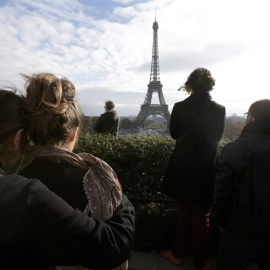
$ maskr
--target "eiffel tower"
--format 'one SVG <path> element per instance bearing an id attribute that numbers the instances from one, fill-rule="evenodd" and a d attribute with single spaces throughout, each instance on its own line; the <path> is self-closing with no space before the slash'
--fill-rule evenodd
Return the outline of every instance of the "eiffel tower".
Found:
<path id="1" fill-rule="evenodd" d="M 158 37 L 157 33 L 158 29 L 158 24 L 155 17 L 155 21 L 153 24 L 153 38 L 152 59 L 151 66 L 150 81 L 148 85 L 148 90 L 143 105 L 141 105 L 141 109 L 138 115 L 135 120 L 134 125 L 136 127 L 140 127 L 143 123 L 146 118 L 151 115 L 159 115 L 166 119 L 169 123 L 170 119 L 170 114 L 168 110 L 168 105 L 166 105 L 162 90 L 162 86 L 163 86 L 160 82 L 160 76 L 158 54 Z M 152 96 L 157 91 L 159 100 L 159 104 L 151 104 Z"/>

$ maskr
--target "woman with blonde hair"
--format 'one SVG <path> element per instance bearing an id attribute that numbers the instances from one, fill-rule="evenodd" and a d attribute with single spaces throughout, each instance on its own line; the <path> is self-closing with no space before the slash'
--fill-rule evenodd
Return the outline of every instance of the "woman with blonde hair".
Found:
<path id="1" fill-rule="evenodd" d="M 173 108 L 169 127 L 171 136 L 176 142 L 175 148 L 172 156 L 169 162 L 162 186 L 162 192 L 178 201 L 178 222 L 176 235 L 171 249 L 162 252 L 163 257 L 176 264 L 181 264 L 186 245 L 189 240 L 190 235 L 192 235 L 192 244 L 194 255 L 194 264 L 196 270 L 207 270 L 211 268 L 210 263 L 206 261 L 206 252 L 207 236 L 209 221 L 210 208 L 213 198 L 213 191 L 217 159 L 218 143 L 223 133 L 225 116 L 225 107 L 213 101 L 210 94 L 215 84 L 215 80 L 212 76 L 210 71 L 204 68 L 196 68 L 189 76 L 184 86 L 180 88 L 191 95 L 184 100 L 175 104 Z"/>
<path id="2" fill-rule="evenodd" d="M 129 258 L 132 246 L 134 231 L 134 209 L 124 194 L 120 205 L 114 213 L 111 219 L 104 221 L 95 220 L 70 206 L 38 180 L 25 178 L 15 174 L 6 175 L 2 168 L 8 173 L 12 173 L 20 160 L 21 153 L 27 151 L 27 129 L 29 123 L 25 115 L 23 98 L 14 92 L 0 89 L 0 161 L 1 165 L 0 172 L 0 270 L 7 270 L 23 269 L 32 270 L 43 270 L 48 269 L 50 264 L 64 264 L 68 265 L 81 264 L 94 269 L 107 269 L 118 265 Z M 53 176 L 48 174 L 49 179 Z"/>
<path id="3" fill-rule="evenodd" d="M 49 189 L 53 191 L 73 207 L 86 212 L 94 218 L 105 220 L 109 219 L 120 203 L 122 198 L 122 189 L 119 181 L 113 169 L 104 161 L 88 153 L 76 154 L 72 152 L 78 137 L 78 132 L 80 125 L 80 109 L 75 99 L 75 88 L 72 82 L 65 78 L 61 78 L 49 73 L 43 74 L 36 74 L 29 76 L 22 74 L 26 81 L 26 87 L 25 106 L 26 116 L 30 123 L 27 132 L 30 143 L 29 149 L 24 153 L 20 164 L 16 172 L 23 176 L 40 179 Z M 120 265 L 120 269 L 127 269 L 127 263 Z"/>

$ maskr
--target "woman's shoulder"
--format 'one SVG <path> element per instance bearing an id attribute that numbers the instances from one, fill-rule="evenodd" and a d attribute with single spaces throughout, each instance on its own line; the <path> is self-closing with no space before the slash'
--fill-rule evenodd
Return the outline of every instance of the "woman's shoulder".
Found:
<path id="1" fill-rule="evenodd" d="M 190 95 L 183 100 L 176 103 L 175 104 L 174 106 L 178 108 L 179 108 L 192 105 L 193 104 L 200 103 L 204 100 L 210 100 L 209 95 L 190 94 Z"/>
<path id="2" fill-rule="evenodd" d="M 225 110 L 225 106 L 223 106 L 223 105 L 216 102 L 217 101 L 212 100 L 212 104 L 216 107 L 222 110 Z"/>
<path id="3" fill-rule="evenodd" d="M 108 164 L 103 160 L 102 159 L 95 156 L 89 153 L 85 153 L 85 152 L 83 153 L 78 153 L 77 155 L 81 158 L 89 165 L 102 167 L 112 170 L 112 169 L 109 164 Z"/>
<path id="4" fill-rule="evenodd" d="M 189 102 L 188 102 L 186 98 L 185 100 L 181 101 L 175 103 L 173 107 L 173 111 L 177 111 L 185 109 L 187 107 L 188 107 Z"/>
<path id="5" fill-rule="evenodd" d="M 58 180 L 59 182 L 61 178 L 70 179 L 76 181 L 76 177 L 82 179 L 87 170 L 86 168 L 75 166 L 67 160 L 61 157 L 57 156 L 38 156 L 30 163 L 21 170 L 20 174 L 26 177 L 33 177 L 44 180 L 47 182 Z M 70 182 L 69 180 L 65 182 Z"/>
<path id="6" fill-rule="evenodd" d="M 39 156 L 34 158 L 31 163 L 24 167 L 20 174 L 25 177 L 38 179 L 46 186 L 67 202 L 74 208 L 77 208 L 82 211 L 84 210 L 87 203 L 87 198 L 83 186 L 83 180 L 87 172 L 87 169 L 75 166 L 66 160 L 58 156 Z"/>
<path id="7" fill-rule="evenodd" d="M 42 180 L 48 182 L 52 182 L 55 178 L 60 179 L 64 178 L 72 180 L 76 174 L 80 178 L 85 174 L 88 168 L 87 164 L 77 155 L 64 149 L 53 147 L 34 147 L 25 153 L 19 166 L 16 172 L 27 177 L 36 177 Z M 75 182 L 77 177 L 76 176 L 74 180 Z"/>

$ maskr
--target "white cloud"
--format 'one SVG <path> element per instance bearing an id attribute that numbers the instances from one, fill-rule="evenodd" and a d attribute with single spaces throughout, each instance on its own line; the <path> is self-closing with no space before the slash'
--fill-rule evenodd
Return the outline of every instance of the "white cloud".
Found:
<path id="1" fill-rule="evenodd" d="M 270 19 L 268 15 L 269 6 L 268 1 L 240 0 L 218 0 L 169 0 L 143 1 L 121 0 L 107 1 L 115 4 L 108 6 L 108 10 L 104 10 L 103 1 L 51 0 L 36 1 L 32 0 L 16 0 L 0 4 L 0 58 L 0 81 L 11 80 L 16 82 L 18 73 L 50 72 L 61 74 L 69 78 L 76 84 L 84 111 L 90 111 L 94 114 L 100 114 L 104 106 L 98 106 L 110 97 L 120 104 L 121 114 L 137 114 L 144 100 L 150 75 L 153 31 L 152 25 L 156 15 L 159 26 L 159 45 L 160 75 L 165 98 L 171 110 L 174 103 L 187 97 L 176 90 L 182 85 L 191 71 L 200 65 L 210 69 L 217 80 L 213 96 L 217 101 L 226 105 L 229 113 L 246 111 L 246 106 L 261 97 L 267 98 L 269 89 L 267 89 L 269 72 L 269 40 L 267 36 Z"/>
<path id="2" fill-rule="evenodd" d="M 126 5 L 136 2 L 138 0 L 111 0 L 114 2 Z"/>
<path id="3" fill-rule="evenodd" d="M 113 13 L 117 16 L 121 16 L 123 18 L 127 18 L 129 19 L 137 15 L 137 13 L 134 7 L 129 7 L 127 8 L 116 8 Z"/>

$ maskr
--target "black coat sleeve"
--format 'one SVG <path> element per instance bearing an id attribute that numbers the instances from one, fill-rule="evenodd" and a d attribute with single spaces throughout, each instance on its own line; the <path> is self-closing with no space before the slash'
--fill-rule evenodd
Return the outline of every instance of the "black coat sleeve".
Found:
<path id="1" fill-rule="evenodd" d="M 134 208 L 125 195 L 123 195 L 122 202 L 112 217 L 112 218 L 104 222 L 93 219 L 72 208 L 56 195 L 50 191 L 37 180 L 31 185 L 28 198 L 28 211 L 27 215 L 29 223 L 35 236 L 35 244 L 42 257 L 52 264 L 63 265 L 74 265 L 78 264 L 88 268 L 103 269 L 113 268 L 119 265 L 130 257 L 133 240 L 135 219 Z"/>
<path id="2" fill-rule="evenodd" d="M 218 137 L 217 139 L 219 142 L 223 134 L 225 126 L 225 123 L 226 111 L 225 107 L 222 106 L 221 111 L 221 118 L 220 116 L 221 121 L 222 125 L 221 123 L 219 130 L 218 131 Z"/>
<path id="3" fill-rule="evenodd" d="M 228 214 L 232 200 L 233 192 L 233 179 L 235 172 L 233 168 L 227 163 L 225 159 L 221 156 L 219 159 L 218 164 L 218 170 L 216 176 L 214 192 L 214 201 L 211 212 L 211 216 L 214 221 L 220 226 L 222 227 L 225 225 Z"/>
<path id="4" fill-rule="evenodd" d="M 179 115 L 178 110 L 176 105 L 174 105 L 171 115 L 171 117 L 169 127 L 170 134 L 173 139 L 177 140 L 179 135 L 178 134 L 179 132 L 178 113 Z"/>
<path id="5" fill-rule="evenodd" d="M 251 153 L 238 142 L 239 139 L 227 144 L 224 148 L 218 161 L 218 165 L 215 183 L 214 194 L 214 201 L 211 214 L 213 219 L 217 222 L 218 225 L 222 226 L 226 225 L 226 221 L 228 217 L 230 209 L 233 205 L 235 191 L 239 189 L 239 183 L 241 182 L 243 170 L 247 167 L 251 156 Z"/>

